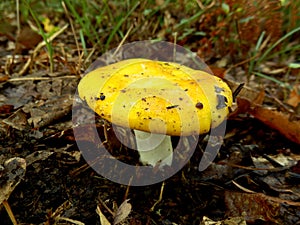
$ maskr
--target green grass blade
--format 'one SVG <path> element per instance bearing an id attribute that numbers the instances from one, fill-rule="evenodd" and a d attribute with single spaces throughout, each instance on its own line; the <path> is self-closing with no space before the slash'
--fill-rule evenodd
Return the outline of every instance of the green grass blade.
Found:
<path id="1" fill-rule="evenodd" d="M 282 37 L 277 41 L 269 48 L 265 51 L 263 55 L 258 59 L 257 64 L 260 64 L 270 53 L 274 48 L 286 39 L 291 36 L 295 33 L 300 31 L 300 27 L 296 28 L 288 33 Z"/>
<path id="2" fill-rule="evenodd" d="M 267 75 L 263 74 L 259 72 L 254 72 L 254 74 L 258 76 L 272 81 L 278 84 L 282 87 L 285 87 L 291 90 L 292 90 L 292 87 L 290 85 L 283 82 L 273 77 L 271 77 Z"/>
<path id="3" fill-rule="evenodd" d="M 32 9 L 29 4 L 28 1 L 25 1 L 26 6 L 27 6 L 29 11 L 35 22 L 38 27 L 40 33 L 42 37 L 46 44 L 46 46 L 48 53 L 50 66 L 49 71 L 50 69 L 50 73 L 53 73 L 54 68 L 54 64 L 53 55 L 54 51 L 52 46 L 50 42 L 48 40 L 47 34 L 45 32 L 36 14 Z"/>
<path id="4" fill-rule="evenodd" d="M 117 23 L 112 31 L 109 36 L 106 42 L 105 46 L 105 50 L 107 50 L 108 49 L 111 42 L 114 36 L 118 31 L 120 27 L 133 12 L 138 6 L 141 3 L 138 1 L 124 17 L 117 22 L 119 23 Z"/>
<path id="5" fill-rule="evenodd" d="M 253 55 L 251 55 L 251 57 L 256 56 L 258 53 L 260 47 L 263 41 L 263 39 L 265 35 L 265 31 L 263 31 L 259 37 L 258 41 L 257 41 Z M 248 71 L 249 76 L 251 74 L 252 74 L 254 66 L 255 66 L 256 58 L 255 58 L 251 60 L 250 63 Z"/>

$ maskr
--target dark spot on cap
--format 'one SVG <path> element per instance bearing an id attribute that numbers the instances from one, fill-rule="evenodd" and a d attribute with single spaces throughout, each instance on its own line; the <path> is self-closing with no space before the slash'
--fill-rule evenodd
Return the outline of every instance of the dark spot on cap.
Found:
<path id="1" fill-rule="evenodd" d="M 188 89 L 186 89 L 183 91 L 188 91 Z"/>
<path id="2" fill-rule="evenodd" d="M 222 93 L 220 92 L 224 91 L 224 89 L 217 86 L 213 86 L 215 87 L 215 92 L 218 93 Z"/>
<path id="3" fill-rule="evenodd" d="M 180 105 L 170 105 L 172 106 L 167 106 L 166 109 L 172 109 L 178 107 Z"/>
<path id="4" fill-rule="evenodd" d="M 217 95 L 217 99 L 218 105 L 217 103 L 216 109 L 218 109 L 218 110 L 223 108 L 228 106 L 226 105 L 227 101 L 228 101 L 226 97 L 222 95 Z"/>
<path id="5" fill-rule="evenodd" d="M 124 74 L 124 77 L 129 77 L 129 75 L 128 74 Z"/>
<path id="6" fill-rule="evenodd" d="M 146 98 L 142 98 L 141 100 L 145 102 L 146 102 Z"/>
<path id="7" fill-rule="evenodd" d="M 227 104 L 228 102 L 226 95 L 225 97 L 224 95 L 224 99 Z"/>
<path id="8" fill-rule="evenodd" d="M 100 100 L 103 100 L 101 101 L 105 100 L 106 96 L 102 93 L 100 95 Z"/>
<path id="9" fill-rule="evenodd" d="M 197 107 L 195 108 L 202 109 L 203 109 L 203 104 L 201 102 L 197 102 L 195 106 Z"/>
<path id="10" fill-rule="evenodd" d="M 182 101 L 184 99 L 181 97 L 179 97 L 179 100 Z"/>
<path id="11" fill-rule="evenodd" d="M 127 91 L 124 89 L 122 89 L 121 92 L 124 93 Z"/>
<path id="12" fill-rule="evenodd" d="M 105 100 L 105 95 L 102 93 L 100 93 L 100 97 L 96 97 L 93 99 L 98 100 L 103 100 L 101 101 Z"/>

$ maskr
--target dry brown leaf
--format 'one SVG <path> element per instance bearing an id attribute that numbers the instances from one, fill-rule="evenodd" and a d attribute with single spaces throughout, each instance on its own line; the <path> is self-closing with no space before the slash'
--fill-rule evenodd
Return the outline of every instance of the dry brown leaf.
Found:
<path id="1" fill-rule="evenodd" d="M 16 43 L 16 53 L 21 53 L 23 49 L 24 50 L 28 50 L 32 49 L 36 47 L 38 43 L 42 41 L 42 36 L 37 33 L 37 32 L 32 30 L 29 26 L 24 26 L 21 30 L 21 31 L 17 38 Z"/>
<path id="2" fill-rule="evenodd" d="M 99 215 L 100 219 L 100 224 L 103 225 L 111 225 L 111 224 L 101 211 L 99 206 L 97 206 L 96 213 Z"/>
<path id="3" fill-rule="evenodd" d="M 256 118 L 264 123 L 268 126 L 278 131 L 287 138 L 295 143 L 300 144 L 300 120 L 294 119 L 294 121 L 291 117 L 289 113 L 283 112 L 273 110 L 263 107 L 264 100 L 273 101 L 275 100 L 267 95 L 266 96 L 264 91 L 259 91 L 251 89 L 250 87 L 244 86 L 240 92 L 237 99 L 238 107 L 229 117 L 234 118 L 237 114 L 242 113 L 248 112 Z M 235 90 L 239 85 L 235 82 L 230 80 L 226 80 L 232 90 Z"/>
<path id="4" fill-rule="evenodd" d="M 132 204 L 128 203 L 129 199 L 128 199 L 124 201 L 120 206 L 117 211 L 115 215 L 113 224 L 116 225 L 120 223 L 122 221 L 127 218 L 131 211 L 132 206 L 130 205 Z"/>
<path id="5" fill-rule="evenodd" d="M 27 120 L 27 114 L 22 110 L 24 109 L 19 109 L 16 111 L 11 115 L 7 118 L 3 120 L 4 123 L 14 128 L 15 129 L 20 130 L 22 131 L 30 128 L 30 127 Z"/>
<path id="6" fill-rule="evenodd" d="M 10 195 L 15 188 L 20 182 L 23 178 L 25 174 L 26 170 L 26 163 L 25 159 L 18 157 L 13 157 L 15 158 L 8 159 L 4 164 L 4 169 L 2 172 L 1 176 L 0 195 L 0 204 L 4 201 L 8 199 Z"/>
<path id="7" fill-rule="evenodd" d="M 214 221 L 209 218 L 205 216 L 204 216 L 200 224 L 201 225 L 246 225 L 246 222 L 243 217 L 234 217 L 230 218 L 220 221 Z"/>
<path id="8" fill-rule="evenodd" d="M 286 113 L 273 110 L 265 108 L 261 106 L 257 106 L 255 107 L 249 111 L 255 118 L 261 121 L 270 127 L 278 131 L 287 138 L 292 141 L 298 144 L 300 144 L 300 120 L 291 120 L 290 115 L 286 114 Z"/>
<path id="9" fill-rule="evenodd" d="M 263 90 L 259 92 L 259 93 L 252 103 L 252 104 L 261 105 L 263 104 L 265 97 L 265 91 Z"/>
<path id="10" fill-rule="evenodd" d="M 285 221 L 280 221 L 277 218 L 281 217 L 282 218 L 285 208 L 291 207 L 295 207 L 299 210 L 300 203 L 281 199 L 276 197 L 272 197 L 261 193 L 257 193 L 253 194 L 236 192 L 230 191 L 225 191 L 225 202 L 227 209 L 226 216 L 244 216 L 247 222 L 255 222 L 255 220 L 262 220 L 278 224 L 283 224 L 281 223 Z"/>
<path id="11" fill-rule="evenodd" d="M 287 104 L 292 105 L 290 106 L 297 107 L 300 103 L 300 83 L 297 87 L 296 85 L 291 92 L 287 101 Z"/>

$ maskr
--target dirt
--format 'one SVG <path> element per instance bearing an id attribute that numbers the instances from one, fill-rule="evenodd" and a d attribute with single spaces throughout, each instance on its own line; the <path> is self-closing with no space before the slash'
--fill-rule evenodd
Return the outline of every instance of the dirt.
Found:
<path id="1" fill-rule="evenodd" d="M 279 196 L 280 191 L 275 191 L 262 180 L 269 176 L 273 178 L 284 178 L 285 185 L 289 184 L 286 175 L 287 169 L 262 175 L 246 168 L 241 168 L 234 166 L 238 165 L 247 167 L 253 165 L 251 156 L 282 153 L 287 156 L 298 151 L 298 146 L 290 142 L 274 131 L 254 119 L 245 116 L 242 120 L 230 120 L 227 125 L 227 133 L 234 136 L 227 137 L 215 162 L 227 162 L 236 165 L 219 168 L 222 164 L 212 164 L 216 166 L 202 172 L 198 172 L 198 165 L 207 141 L 200 142 L 190 162 L 181 170 L 173 176 L 166 180 L 161 201 L 151 210 L 158 199 L 161 191 L 162 183 L 138 187 L 122 185 L 110 181 L 90 168 L 78 149 L 73 135 L 71 115 L 71 107 L 63 115 L 53 119 L 38 129 L 33 129 L 27 123 L 21 128 L 16 127 L 12 121 L 10 125 L 2 121 L 17 112 L 17 108 L 2 116 L 1 127 L 1 164 L 3 165 L 6 160 L 15 157 L 25 158 L 29 164 L 26 168 L 26 172 L 23 178 L 9 197 L 8 202 L 19 224 L 73 224 L 67 222 L 62 218 L 69 218 L 87 224 L 100 224 L 96 209 L 98 205 L 109 220 L 113 221 L 113 217 L 102 204 L 104 204 L 113 210 L 113 205 L 119 205 L 128 198 L 133 210 L 126 219 L 128 224 L 200 224 L 204 215 L 216 220 L 227 218 L 229 210 L 223 196 L 229 191 L 241 191 L 230 181 L 235 180 L 246 187 L 260 193 L 264 193 L 274 196 Z M 7 83 L 2 87 L 2 91 L 16 90 L 10 94 L 20 91 L 20 87 L 29 85 L 27 80 L 16 84 Z M 44 101 L 38 108 L 43 111 L 43 106 L 51 107 L 51 102 L 60 105 L 62 97 L 54 94 L 53 101 Z M 72 82 L 61 79 L 69 84 L 69 89 L 63 90 L 71 96 L 75 91 L 78 80 L 73 78 Z M 3 206 L 0 215 L 2 224 L 12 224 Z M 299 218 L 295 212 L 292 220 L 286 221 L 285 215 L 274 217 L 274 221 L 285 221 L 287 225 Z M 103 135 L 104 129 L 101 120 L 98 126 L 100 135 Z M 28 104 L 36 104 L 31 95 L 28 101 L 22 100 Z M 27 116 L 27 122 L 34 115 L 24 112 L 20 115 Z M 41 81 L 29 82 L 37 87 Z M 47 114 L 54 114 L 53 110 L 46 109 Z M 136 158 L 131 152 L 132 158 L 132 164 Z M 37 158 L 29 161 L 29 156 Z M 20 124 L 19 116 L 15 123 Z M 31 105 L 31 110 L 38 106 Z M 247 183 L 247 179 L 251 181 L 256 183 Z M 114 146 L 120 146 L 116 142 Z M 51 87 L 53 82 L 49 81 Z M 24 92 L 28 94 L 28 89 Z"/>

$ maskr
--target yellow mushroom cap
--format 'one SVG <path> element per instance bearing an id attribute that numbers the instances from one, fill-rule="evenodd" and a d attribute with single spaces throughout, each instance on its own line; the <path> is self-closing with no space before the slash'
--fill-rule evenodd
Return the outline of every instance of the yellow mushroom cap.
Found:
<path id="1" fill-rule="evenodd" d="M 207 133 L 210 129 L 218 126 L 227 116 L 232 103 L 232 94 L 230 89 L 225 82 L 219 78 L 205 72 L 199 70 L 195 70 L 177 63 L 156 61 L 141 58 L 125 60 L 93 70 L 83 77 L 78 86 L 79 97 L 85 101 L 98 115 L 114 124 L 132 129 L 175 136 Z"/>

